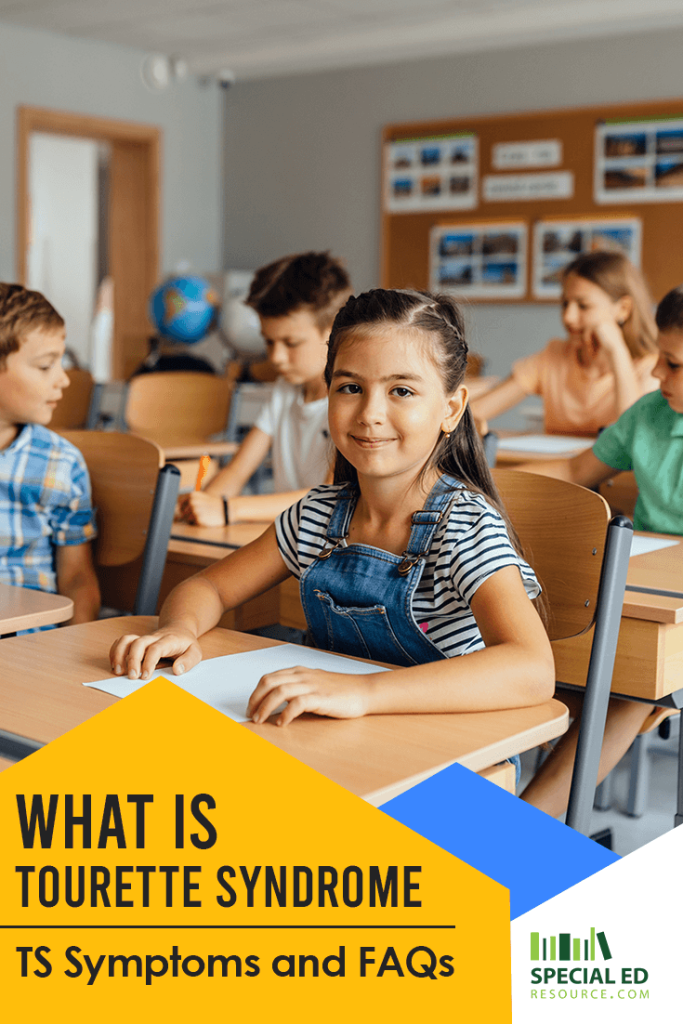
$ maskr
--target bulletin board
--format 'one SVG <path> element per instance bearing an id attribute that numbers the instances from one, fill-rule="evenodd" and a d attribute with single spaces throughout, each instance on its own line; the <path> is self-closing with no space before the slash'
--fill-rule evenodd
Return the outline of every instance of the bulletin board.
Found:
<path id="1" fill-rule="evenodd" d="M 656 301 L 683 280 L 683 103 L 682 99 L 623 105 L 567 109 L 497 116 L 388 125 L 383 132 L 381 281 L 384 287 L 444 288 L 475 302 L 557 302 L 561 262 L 589 248 L 622 248 L 641 266 Z"/>

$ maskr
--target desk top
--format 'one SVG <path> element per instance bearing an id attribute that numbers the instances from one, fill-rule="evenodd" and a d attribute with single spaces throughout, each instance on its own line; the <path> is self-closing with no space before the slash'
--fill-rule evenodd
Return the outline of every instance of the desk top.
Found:
<path id="1" fill-rule="evenodd" d="M 174 522 L 171 532 L 171 539 L 174 540 L 231 549 L 238 549 L 258 538 L 272 524 L 261 522 L 247 522 L 218 527 L 205 527 L 192 525 L 182 522 Z"/>
<path id="2" fill-rule="evenodd" d="M 632 557 L 629 564 L 623 614 L 630 618 L 636 618 L 668 624 L 677 624 L 683 622 L 683 537 L 656 534 L 641 534 L 650 537 L 658 536 L 676 541 L 675 545 Z"/>
<path id="3" fill-rule="evenodd" d="M 456 761 L 477 771 L 565 732 L 567 725 L 566 707 L 554 700 L 533 708 L 464 714 L 382 715 L 350 720 L 335 720 L 306 715 L 282 729 L 270 723 L 245 726 L 356 794 L 378 805 Z M 110 644 L 124 631 L 147 631 L 156 621 L 150 617 L 127 617 L 84 624 L 50 633 L 4 640 L 0 645 L 0 728 L 45 744 L 114 703 L 117 698 L 80 685 L 110 674 L 107 657 Z M 276 641 L 216 628 L 200 639 L 205 658 L 273 646 Z"/>
<path id="4" fill-rule="evenodd" d="M 176 460 L 200 458 L 204 454 L 217 457 L 235 454 L 239 448 L 239 444 L 235 442 L 222 441 L 218 442 L 202 442 L 186 444 L 178 444 L 162 445 L 166 461 Z"/>
<path id="5" fill-rule="evenodd" d="M 526 431 L 520 432 L 503 430 L 497 432 L 500 439 L 506 441 L 505 448 L 499 445 L 496 456 L 496 464 L 509 466 L 525 462 L 543 461 L 561 459 L 569 459 L 592 446 L 595 441 L 595 437 L 575 438 L 576 444 L 572 445 L 571 449 L 564 452 L 539 452 L 535 446 L 532 450 L 524 447 L 524 437 L 546 437 L 560 441 L 563 439 L 563 435 L 545 435 L 536 431 Z M 514 447 L 510 447 L 513 439 L 519 440 L 519 444 Z"/>
<path id="6" fill-rule="evenodd" d="M 200 567 L 205 567 L 258 538 L 270 525 L 266 523 L 240 523 L 224 527 L 201 527 L 175 522 L 173 526 L 167 552 L 173 561 L 195 566 L 198 572 Z"/>
<path id="7" fill-rule="evenodd" d="M 18 586 L 0 584 L 0 635 L 59 623 L 70 619 L 73 614 L 73 601 L 60 595 Z"/>

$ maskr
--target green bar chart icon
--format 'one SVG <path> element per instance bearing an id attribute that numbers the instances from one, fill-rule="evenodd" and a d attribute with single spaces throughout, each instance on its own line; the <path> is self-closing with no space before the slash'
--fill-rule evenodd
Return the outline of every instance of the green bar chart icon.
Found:
<path id="1" fill-rule="evenodd" d="M 574 937 L 568 932 L 561 932 L 556 936 L 541 939 L 540 932 L 530 932 L 530 960 L 535 961 L 544 960 L 575 961 L 580 961 L 583 946 L 583 959 L 587 961 L 594 961 L 596 957 L 596 943 L 604 960 L 612 959 L 611 951 L 604 931 L 596 932 L 596 928 L 591 928 L 589 938 Z"/>

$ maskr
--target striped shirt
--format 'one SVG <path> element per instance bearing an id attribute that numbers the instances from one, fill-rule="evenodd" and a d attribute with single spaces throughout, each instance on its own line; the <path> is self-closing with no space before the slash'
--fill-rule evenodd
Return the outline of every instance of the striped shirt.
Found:
<path id="1" fill-rule="evenodd" d="M 537 597 L 541 589 L 531 567 L 515 553 L 501 515 L 490 506 L 482 495 L 471 492 L 462 486 L 448 513 L 437 526 L 419 585 L 412 598 L 412 617 L 439 650 L 448 657 L 469 653 L 485 646 L 470 607 L 471 601 L 479 586 L 502 568 L 513 565 L 518 567 L 529 598 Z M 337 495 L 342 488 L 338 485 L 322 485 L 309 492 L 304 498 L 281 514 L 276 521 L 278 545 L 284 562 L 297 579 L 327 545 L 326 533 Z"/>
<path id="2" fill-rule="evenodd" d="M 11 444 L 0 452 L 0 582 L 51 592 L 57 592 L 55 547 L 82 544 L 93 539 L 96 534 L 88 474 L 82 454 L 69 442 L 40 424 L 25 424 Z"/>

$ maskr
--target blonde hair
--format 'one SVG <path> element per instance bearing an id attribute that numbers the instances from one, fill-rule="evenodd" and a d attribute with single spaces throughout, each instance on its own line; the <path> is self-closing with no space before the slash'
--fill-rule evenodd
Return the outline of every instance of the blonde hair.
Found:
<path id="1" fill-rule="evenodd" d="M 600 251 L 581 254 L 566 267 L 563 274 L 565 280 L 571 273 L 596 285 L 615 302 L 627 295 L 632 301 L 632 311 L 621 326 L 625 342 L 633 359 L 637 360 L 656 350 L 657 329 L 653 312 L 654 303 L 644 277 L 625 255 L 615 252 Z"/>

